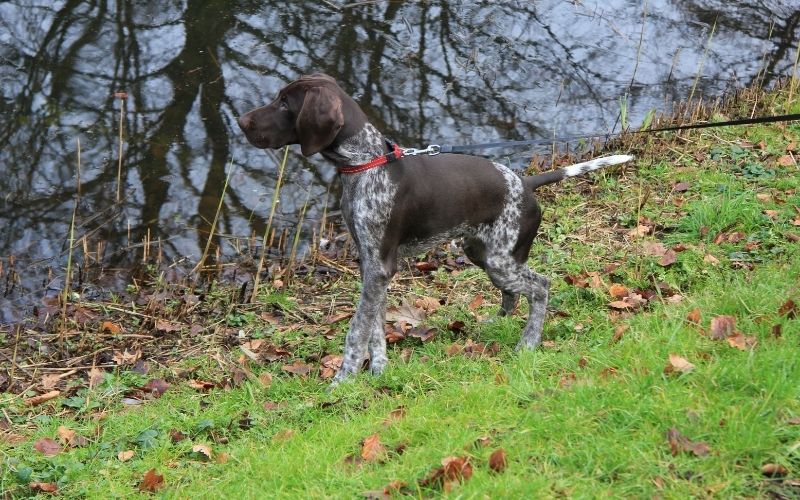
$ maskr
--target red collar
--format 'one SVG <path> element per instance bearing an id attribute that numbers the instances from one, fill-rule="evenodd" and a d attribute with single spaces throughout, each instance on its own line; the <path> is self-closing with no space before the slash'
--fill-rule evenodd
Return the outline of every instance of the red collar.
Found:
<path id="1" fill-rule="evenodd" d="M 338 173 L 343 174 L 352 174 L 361 172 L 393 162 L 403 157 L 404 155 L 403 151 L 397 144 L 387 141 L 387 145 L 392 150 L 388 153 L 377 157 L 367 163 L 356 165 L 347 165 L 338 168 Z"/>

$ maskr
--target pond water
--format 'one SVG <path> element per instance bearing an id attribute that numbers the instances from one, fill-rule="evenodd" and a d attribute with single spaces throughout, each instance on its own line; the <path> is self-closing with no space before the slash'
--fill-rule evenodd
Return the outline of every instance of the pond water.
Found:
<path id="1" fill-rule="evenodd" d="M 97 262 L 105 268 L 129 268 L 142 260 L 144 250 L 168 263 L 194 264 L 202 254 L 227 174 L 232 172 L 214 237 L 223 260 L 239 255 L 264 233 L 277 176 L 278 153 L 249 148 L 234 121 L 240 113 L 271 99 L 280 87 L 304 73 L 324 72 L 334 76 L 360 103 L 374 123 L 403 145 L 421 147 L 431 143 L 459 144 L 511 139 L 560 137 L 618 130 L 621 99 L 625 101 L 629 123 L 636 124 L 653 108 L 667 112 L 677 100 L 721 95 L 729 87 L 771 82 L 791 73 L 800 34 L 800 10 L 796 0 L 503 1 L 430 0 L 417 2 L 318 0 L 283 2 L 262 0 L 78 1 L 9 0 L 0 3 L 0 305 L 0 324 L 16 321 L 63 286 L 73 211 L 75 216 L 75 266 Z M 310 241 L 325 208 L 335 216 L 339 189 L 334 170 L 319 157 L 305 158 L 292 148 L 274 225 L 290 238 L 299 229 L 302 243 Z M 516 168 L 526 167 L 533 147 L 486 152 Z M 309 203 L 303 224 L 298 224 L 300 208 Z"/>

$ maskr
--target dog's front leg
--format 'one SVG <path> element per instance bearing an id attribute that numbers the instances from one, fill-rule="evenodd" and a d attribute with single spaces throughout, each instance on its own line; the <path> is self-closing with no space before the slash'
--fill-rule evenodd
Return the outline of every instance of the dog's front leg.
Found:
<path id="1" fill-rule="evenodd" d="M 385 345 L 385 340 L 383 332 L 383 322 L 388 284 L 391 277 L 384 269 L 378 259 L 362 259 L 361 266 L 363 286 L 356 312 L 352 320 L 345 342 L 344 358 L 342 366 L 335 378 L 334 383 L 339 382 L 358 372 L 367 356 L 368 352 L 372 356 L 371 363 L 371 371 L 378 374 L 386 364 Z M 379 328 L 381 339 L 375 338 Z"/>

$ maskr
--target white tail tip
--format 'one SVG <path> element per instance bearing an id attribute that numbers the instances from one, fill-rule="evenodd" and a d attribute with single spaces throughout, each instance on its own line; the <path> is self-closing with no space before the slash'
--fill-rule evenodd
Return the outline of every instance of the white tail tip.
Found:
<path id="1" fill-rule="evenodd" d="M 564 167 L 565 175 L 567 177 L 577 176 L 587 172 L 608 166 L 622 164 L 630 161 L 634 159 L 634 156 L 628 155 L 612 155 L 591 160 L 586 162 L 575 164 L 570 166 Z"/>

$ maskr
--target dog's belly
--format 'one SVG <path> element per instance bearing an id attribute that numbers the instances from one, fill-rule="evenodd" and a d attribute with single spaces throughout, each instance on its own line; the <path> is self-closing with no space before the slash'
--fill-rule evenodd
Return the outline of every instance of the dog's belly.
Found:
<path id="1" fill-rule="evenodd" d="M 449 242 L 455 239 L 460 239 L 467 236 L 473 232 L 469 226 L 465 224 L 456 227 L 441 233 L 433 235 L 423 239 L 412 239 L 402 242 L 398 248 L 398 255 L 401 257 L 410 257 L 418 255 L 425 252 L 431 248 L 441 244 Z"/>

